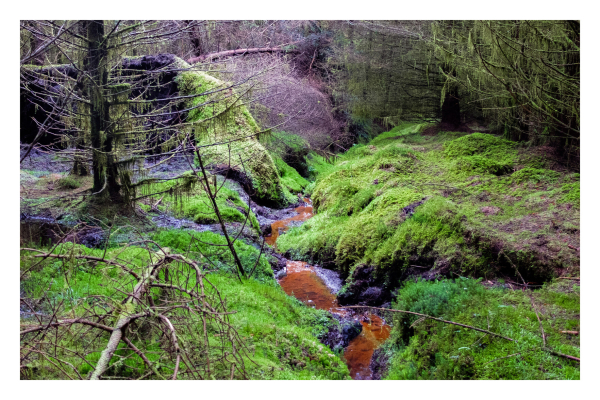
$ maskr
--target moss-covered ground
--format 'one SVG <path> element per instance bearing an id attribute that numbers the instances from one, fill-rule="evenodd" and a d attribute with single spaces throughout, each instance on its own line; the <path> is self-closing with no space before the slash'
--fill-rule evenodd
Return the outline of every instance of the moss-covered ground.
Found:
<path id="1" fill-rule="evenodd" d="M 431 320 L 419 320 L 418 316 L 403 314 L 393 314 L 394 327 L 389 340 L 382 349 L 390 359 L 385 376 L 389 379 L 502 379 L 571 380 L 580 378 L 580 363 L 556 355 L 546 349 L 580 358 L 580 336 L 564 333 L 580 330 L 580 287 L 572 281 L 564 280 L 547 284 L 542 288 L 533 292 L 491 287 L 484 282 L 466 278 L 453 280 L 442 280 L 433 282 L 409 281 L 400 290 L 393 308 L 421 313 L 456 322 L 489 330 L 514 340 L 510 341 L 466 328 Z M 532 300 L 540 316 L 545 335 L 545 348 L 538 320 L 532 304 Z"/>
<path id="2" fill-rule="evenodd" d="M 338 323 L 324 311 L 311 308 L 284 293 L 275 280 L 264 254 L 252 278 L 241 283 L 232 272 L 232 256 L 222 247 L 211 246 L 207 243 L 222 245 L 226 242 L 223 236 L 210 232 L 199 232 L 176 230 L 159 230 L 149 237 L 164 250 L 173 254 L 186 254 L 187 258 L 206 263 L 211 272 L 206 277 L 219 292 L 231 313 L 230 322 L 250 351 L 245 361 L 247 374 L 253 379 L 349 379 L 348 369 L 339 356 L 318 341 L 318 337 L 326 333 L 328 325 Z M 68 317 L 75 318 L 91 307 L 102 307 L 102 299 L 118 303 L 131 284 L 126 284 L 128 275 L 119 268 L 103 262 L 81 263 L 74 258 L 64 259 L 49 259 L 29 270 L 39 259 L 32 258 L 34 253 L 24 252 L 21 258 L 21 269 L 25 274 L 21 281 L 21 291 L 26 298 L 35 299 L 44 298 L 47 304 L 61 304 Z M 54 254 L 84 255 L 114 259 L 118 257 L 119 262 L 126 262 L 138 272 L 156 257 L 151 250 L 135 246 L 100 249 L 89 249 L 83 246 L 65 242 L 53 250 Z M 114 358 L 112 373 L 124 377 L 140 377 L 147 373 L 145 364 L 135 357 L 127 358 L 126 363 L 114 364 L 119 358 L 128 356 L 130 351 L 123 349 Z M 59 349 L 56 356 L 74 365 L 82 376 L 89 374 L 100 355 L 101 348 L 96 352 L 87 353 L 89 364 L 65 350 Z M 27 365 L 33 379 L 64 379 L 63 375 L 44 358 Z M 255 264 L 259 250 L 238 240 L 236 248 L 244 268 L 250 271 Z M 173 370 L 173 361 L 162 360 L 159 368 L 166 374 Z M 87 346 L 66 334 L 63 343 L 73 340 L 80 346 Z M 218 330 L 208 340 L 218 342 Z M 150 341 L 158 338 L 142 337 L 137 340 Z M 152 289 L 157 300 L 161 290 Z M 179 340 L 185 343 L 186 335 L 183 331 Z M 153 363 L 157 361 L 150 351 L 149 357 Z M 24 319 L 21 323 L 32 323 L 31 319 Z M 224 371 L 223 379 L 228 377 L 228 371 Z M 134 340 L 140 347 L 144 344 Z"/>
<path id="3" fill-rule="evenodd" d="M 150 211 L 155 203 L 161 200 L 156 209 L 161 212 L 170 212 L 177 217 L 190 219 L 199 224 L 215 224 L 219 222 L 209 197 L 202 184 L 197 183 L 183 193 L 176 189 L 185 184 L 186 178 L 182 178 L 150 185 L 148 188 L 144 188 L 149 194 L 158 193 L 143 199 L 138 203 L 139 207 L 146 212 Z M 233 188 L 233 183 L 220 176 L 216 176 L 216 190 L 213 185 L 210 190 L 217 193 L 216 202 L 223 220 L 227 222 L 245 222 L 259 233 L 259 224 L 255 215 L 246 203 L 242 201 L 238 193 Z M 188 177 L 192 177 L 192 173 L 187 173 Z"/>
<path id="4" fill-rule="evenodd" d="M 309 161 L 317 181 L 306 188 L 311 193 L 316 215 L 301 227 L 292 229 L 278 239 L 278 249 L 300 258 L 332 263 L 340 270 L 350 272 L 359 264 L 375 265 L 379 272 L 407 270 L 411 264 L 485 277 L 514 275 L 513 263 L 531 281 L 541 281 L 565 271 L 577 275 L 579 262 L 579 235 L 579 174 L 546 169 L 546 161 L 541 157 L 529 157 L 530 150 L 518 148 L 516 144 L 488 134 L 474 133 L 441 132 L 433 136 L 418 133 L 425 125 L 404 124 L 378 136 L 366 145 L 355 145 L 351 150 L 337 158 L 332 166 L 315 155 Z M 421 205 L 409 210 L 404 208 L 421 201 Z"/>
<path id="5" fill-rule="evenodd" d="M 357 145 L 331 163 L 315 155 L 308 156 L 310 172 L 315 179 L 305 190 L 312 198 L 316 215 L 300 227 L 294 228 L 278 238 L 277 248 L 297 259 L 316 260 L 349 276 L 342 293 L 350 287 L 353 270 L 360 266 L 373 266 L 375 277 L 384 277 L 384 287 L 394 288 L 392 308 L 417 312 L 489 330 L 516 340 L 512 342 L 476 331 L 404 314 L 386 314 L 393 327 L 392 335 L 381 351 L 387 361 L 383 376 L 388 379 L 579 379 L 579 364 L 544 350 L 539 323 L 532 304 L 537 308 L 546 336 L 546 347 L 560 353 L 580 357 L 579 337 L 563 331 L 580 331 L 579 281 L 556 279 L 559 275 L 579 276 L 579 174 L 563 170 L 531 148 L 525 148 L 496 136 L 479 133 L 440 132 L 435 135 L 420 134 L 426 126 L 406 123 L 378 136 L 365 145 Z M 515 268 L 524 276 L 528 284 L 537 284 L 537 290 L 524 290 Z M 418 275 L 439 276 L 436 281 L 420 281 Z"/>

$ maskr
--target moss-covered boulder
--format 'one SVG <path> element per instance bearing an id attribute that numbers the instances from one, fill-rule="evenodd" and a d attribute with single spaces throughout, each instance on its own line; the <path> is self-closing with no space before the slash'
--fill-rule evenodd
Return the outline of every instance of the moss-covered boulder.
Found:
<path id="1" fill-rule="evenodd" d="M 203 163 L 215 172 L 224 174 L 242 184 L 253 200 L 260 204 L 275 207 L 286 206 L 296 199 L 282 184 L 277 168 L 268 152 L 260 141 L 262 136 L 268 136 L 269 132 L 262 132 L 245 105 L 242 96 L 228 88 L 230 84 L 213 77 L 202 71 L 185 70 L 175 78 L 180 94 L 185 96 L 203 94 L 187 101 L 186 108 L 190 109 L 186 120 L 191 123 L 189 128 L 199 146 L 208 146 L 202 148 Z M 189 69 L 190 65 L 177 57 L 175 61 L 183 69 Z M 209 146 L 216 143 L 220 143 L 215 146 Z"/>

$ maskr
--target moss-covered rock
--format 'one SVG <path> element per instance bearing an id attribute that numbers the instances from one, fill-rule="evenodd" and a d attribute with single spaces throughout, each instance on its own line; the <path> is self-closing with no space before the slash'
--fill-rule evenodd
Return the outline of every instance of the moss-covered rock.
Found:
<path id="1" fill-rule="evenodd" d="M 229 84 L 200 71 L 184 71 L 175 78 L 180 94 L 187 96 L 205 93 L 204 95 L 195 97 L 187 101 L 186 108 L 190 109 L 186 120 L 190 123 L 189 129 L 200 146 L 209 146 L 203 148 L 203 163 L 223 172 L 233 169 L 237 172 L 231 175 L 242 183 L 256 202 L 265 205 L 282 207 L 290 203 L 294 198 L 282 184 L 276 167 L 271 156 L 259 140 L 261 135 L 268 135 L 268 131 L 263 133 L 242 101 L 240 95 L 227 88 Z M 183 68 L 189 68 L 189 65 L 179 58 L 175 60 Z M 221 143 L 215 146 L 209 145 Z"/>

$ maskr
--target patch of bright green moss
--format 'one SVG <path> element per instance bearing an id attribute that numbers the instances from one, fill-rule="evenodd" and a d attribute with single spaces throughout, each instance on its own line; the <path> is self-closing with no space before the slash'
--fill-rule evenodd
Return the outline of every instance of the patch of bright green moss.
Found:
<path id="1" fill-rule="evenodd" d="M 393 314 L 394 327 L 386 348 L 391 357 L 386 379 L 579 379 L 580 373 L 579 363 L 559 358 L 541 349 L 543 345 L 538 321 L 528 293 L 499 288 L 489 289 L 472 279 L 461 278 L 454 281 L 444 280 L 432 282 L 418 281 L 407 281 L 398 294 L 398 301 L 393 304 L 393 308 L 421 313 L 456 322 L 485 329 L 513 339 L 512 342 L 470 329 L 431 320 L 417 321 L 420 317 L 407 314 Z M 531 294 L 538 308 L 546 336 L 546 346 L 561 353 L 580 357 L 579 337 L 566 335 L 560 332 L 570 326 L 578 326 L 579 314 L 579 287 L 570 283 L 571 289 L 569 293 L 556 293 L 555 284 L 550 284 Z"/>
<path id="2" fill-rule="evenodd" d="M 309 183 L 306 179 L 301 176 L 295 169 L 291 167 L 280 158 L 278 157 L 274 157 L 274 161 L 281 179 L 281 183 L 292 193 L 300 193 Z"/>
<path id="3" fill-rule="evenodd" d="M 351 269 L 360 263 L 369 263 L 379 269 L 404 269 L 410 264 L 422 262 L 429 266 L 447 266 L 462 273 L 493 274 L 503 265 L 512 268 L 505 258 L 498 259 L 499 249 L 504 248 L 523 273 L 539 276 L 551 276 L 556 266 L 578 265 L 578 254 L 564 250 L 565 234 L 573 236 L 569 240 L 575 243 L 579 242 L 577 210 L 570 212 L 568 219 L 563 218 L 565 197 L 574 200 L 579 196 L 577 178 L 550 170 L 527 166 L 513 174 L 517 151 L 516 143 L 481 133 L 440 132 L 433 136 L 422 136 L 414 124 L 403 124 L 392 131 L 382 134 L 366 145 L 356 145 L 330 163 L 313 156 L 307 157 L 317 180 L 306 189 L 311 194 L 316 215 L 304 228 L 293 229 L 278 239 L 278 247 L 302 258 L 324 257 L 321 262 L 335 262 L 340 269 Z M 429 198 L 407 218 L 400 216 L 403 207 L 424 197 Z M 391 202 L 393 206 L 376 209 L 379 203 Z M 340 217 L 335 226 L 324 220 Z M 317 232 L 313 226 L 326 231 Z"/>
<path id="4" fill-rule="evenodd" d="M 202 104 L 211 103 L 189 111 L 187 121 L 192 123 L 190 129 L 199 145 L 204 146 L 216 143 L 224 143 L 218 145 L 205 148 L 204 163 L 208 164 L 230 165 L 241 171 L 245 171 L 249 177 L 258 197 L 281 206 L 288 204 L 289 199 L 284 192 L 276 167 L 271 157 L 257 137 L 260 129 L 240 98 L 232 90 L 221 91 L 227 84 L 203 72 L 197 71 L 185 71 L 177 76 L 175 80 L 182 95 L 190 95 L 208 92 L 216 92 L 196 97 L 186 102 L 187 108 L 197 107 Z M 184 61 L 177 59 L 184 66 L 188 66 Z"/>
<path id="5" fill-rule="evenodd" d="M 348 369 L 344 362 L 326 346 L 319 343 L 318 338 L 326 333 L 329 325 L 335 322 L 327 312 L 308 307 L 293 297 L 287 295 L 274 280 L 268 263 L 263 255 L 254 277 L 241 283 L 230 273 L 231 257 L 223 247 L 210 246 L 206 243 L 224 244 L 224 237 L 210 232 L 186 232 L 178 230 L 162 230 L 152 237 L 165 251 L 182 254 L 204 264 L 208 256 L 214 263 L 206 269 L 217 267 L 218 271 L 206 275 L 212 285 L 205 285 L 206 294 L 210 299 L 215 286 L 227 303 L 227 310 L 235 312 L 229 316 L 229 322 L 237 331 L 250 352 L 244 358 L 247 372 L 251 379 L 349 379 Z M 101 263 L 78 262 L 73 259 L 47 259 L 35 269 L 27 273 L 21 283 L 25 295 L 30 298 L 43 297 L 53 304 L 62 304 L 70 318 L 95 306 L 101 314 L 103 301 L 114 301 L 117 305 L 127 289 L 133 289 L 132 278 L 118 267 Z M 151 250 L 135 247 L 110 249 L 106 253 L 101 249 L 88 249 L 83 246 L 65 242 L 54 249 L 55 254 L 86 255 L 111 259 L 116 257 L 138 273 L 151 262 L 157 262 L 158 254 Z M 141 376 L 146 368 L 139 358 L 131 356 L 129 361 L 112 372 L 119 376 Z M 239 241 L 235 245 L 245 269 L 250 269 L 255 263 L 260 251 Z M 91 367 L 79 357 L 70 353 L 60 354 L 62 359 L 72 364 L 84 375 L 91 371 Z M 51 368 L 42 368 L 33 379 L 48 379 L 65 378 Z M 149 351 L 147 357 L 154 362 L 159 361 L 152 351 L 154 345 L 146 343 L 138 344 L 137 339 L 132 337 L 133 342 Z M 21 259 L 21 267 L 23 271 L 40 260 L 24 254 Z M 219 332 L 210 328 L 209 343 L 219 346 Z M 99 356 L 99 352 L 87 355 L 85 359 L 93 365 Z M 128 356 L 129 352 L 121 345 L 115 355 Z M 184 328 L 179 333 L 179 341 L 186 343 L 186 332 Z M 161 363 L 172 370 L 172 362 L 164 359 Z M 158 337 L 144 337 L 143 340 L 159 341 Z M 160 295 L 159 289 L 152 289 L 156 296 Z M 35 362 L 32 367 L 40 366 Z"/>

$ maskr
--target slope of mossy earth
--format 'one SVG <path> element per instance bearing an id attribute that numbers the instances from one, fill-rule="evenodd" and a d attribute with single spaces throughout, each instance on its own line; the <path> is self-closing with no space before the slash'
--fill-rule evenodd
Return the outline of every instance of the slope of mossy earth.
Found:
<path id="1" fill-rule="evenodd" d="M 579 364 L 551 352 L 579 357 L 579 336 L 565 333 L 579 330 L 579 282 L 558 277 L 579 277 L 579 189 L 579 174 L 551 168 L 552 163 L 529 149 L 490 134 L 449 132 L 427 135 L 419 133 L 428 126 L 406 123 L 378 136 L 366 145 L 357 145 L 330 164 L 316 156 L 309 157 L 309 165 L 317 179 L 305 189 L 311 194 L 316 215 L 301 226 L 290 230 L 277 241 L 278 249 L 296 259 L 311 260 L 342 272 L 347 281 L 337 297 L 346 304 L 380 305 L 427 314 L 493 331 L 516 340 L 512 342 L 447 324 L 394 314 L 392 338 L 378 351 L 375 362 L 388 379 L 579 379 Z M 534 307 L 538 311 L 546 336 L 546 351 Z M 524 286 L 519 274 L 525 279 L 525 283 L 539 289 L 522 291 Z"/>
<path id="2" fill-rule="evenodd" d="M 349 379 L 348 369 L 339 356 L 320 343 L 318 338 L 327 332 L 328 326 L 337 322 L 327 312 L 307 307 L 293 297 L 286 295 L 274 279 L 271 268 L 264 255 L 260 261 L 252 278 L 241 283 L 231 272 L 232 256 L 221 247 L 210 246 L 206 243 L 225 245 L 225 240 L 223 236 L 210 232 L 196 232 L 170 229 L 157 231 L 151 238 L 164 250 L 176 254 L 186 254 L 190 259 L 199 260 L 210 258 L 215 269 L 206 276 L 225 300 L 229 311 L 234 311 L 229 320 L 252 353 L 245 360 L 246 371 L 251 379 Z M 118 296 L 123 297 L 122 282 L 128 276 L 110 264 L 99 262 L 90 267 L 69 267 L 75 258 L 65 260 L 49 259 L 26 273 L 21 282 L 21 291 L 26 298 L 39 298 L 43 294 L 51 305 L 61 303 L 72 317 L 84 312 L 98 297 L 106 297 L 118 302 Z M 110 260 L 117 257 L 141 268 L 154 257 L 146 248 L 134 247 L 115 247 L 107 249 L 91 249 L 67 242 L 54 248 L 53 254 L 87 255 Z M 74 365 L 82 376 L 89 374 L 100 351 L 86 355 L 87 362 L 61 348 L 58 355 L 61 359 Z M 35 371 L 32 379 L 62 379 L 61 373 L 43 360 L 27 366 L 28 370 Z M 235 248 L 245 269 L 251 270 L 260 252 L 252 246 L 238 241 Z M 125 377 L 143 376 L 147 372 L 145 364 L 134 357 L 119 367 L 118 374 Z M 24 271 L 40 260 L 26 255 L 21 257 L 21 267 Z M 165 374 L 174 367 L 167 361 L 163 361 Z M 118 354 L 124 357 L 130 355 L 130 350 L 121 349 Z M 185 343 L 186 333 L 180 332 L 180 340 Z M 209 340 L 219 341 L 217 332 Z M 147 337 L 139 340 L 159 340 Z M 63 340 L 70 340 L 67 334 Z"/>
<path id="3" fill-rule="evenodd" d="M 435 136 L 425 136 L 417 133 L 415 124 L 405 124 L 380 135 L 366 145 L 356 145 L 327 168 L 315 157 L 317 167 L 324 171 L 318 174 L 315 185 L 309 185 L 316 215 L 301 227 L 292 229 L 278 240 L 278 248 L 299 258 L 318 260 L 350 275 L 357 266 L 373 265 L 377 274 L 399 274 L 409 271 L 412 265 L 424 266 L 443 274 L 449 271 L 488 277 L 514 275 L 514 264 L 529 281 L 541 282 L 558 274 L 568 272 L 577 275 L 579 262 L 579 174 L 544 169 L 544 159 L 526 159 L 524 149 L 517 148 L 515 143 L 488 134 L 441 132 Z"/>

